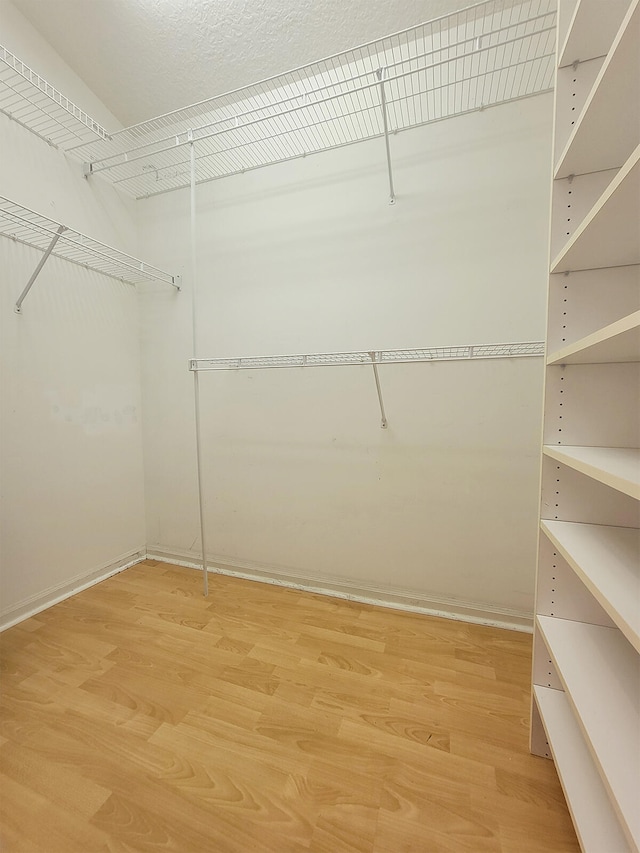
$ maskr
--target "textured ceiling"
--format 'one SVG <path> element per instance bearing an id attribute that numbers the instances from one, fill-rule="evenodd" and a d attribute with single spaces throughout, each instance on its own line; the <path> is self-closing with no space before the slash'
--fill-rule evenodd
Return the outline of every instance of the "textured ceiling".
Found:
<path id="1" fill-rule="evenodd" d="M 291 69 L 469 5 L 462 0 L 12 0 L 15 5 L 124 125 L 129 125 Z"/>

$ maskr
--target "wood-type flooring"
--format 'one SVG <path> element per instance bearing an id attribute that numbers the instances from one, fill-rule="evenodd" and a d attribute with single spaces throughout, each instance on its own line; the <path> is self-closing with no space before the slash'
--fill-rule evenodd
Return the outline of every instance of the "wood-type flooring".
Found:
<path id="1" fill-rule="evenodd" d="M 25 621 L 0 635 L 1 671 L 0 764 L 0 850 L 4 853 L 75 853 L 151 851 L 186 853 L 445 853 L 571 853 L 579 849 L 553 763 L 528 754 L 531 635 L 385 609 L 219 575 L 210 576 L 210 597 L 202 597 L 200 573 L 148 560 Z"/>

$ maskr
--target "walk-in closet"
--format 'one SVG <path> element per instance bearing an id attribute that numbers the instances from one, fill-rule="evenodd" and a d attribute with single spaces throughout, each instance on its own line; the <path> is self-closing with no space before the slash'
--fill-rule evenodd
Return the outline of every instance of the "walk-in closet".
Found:
<path id="1" fill-rule="evenodd" d="M 0 846 L 8 851 L 197 851 L 289 853 L 640 851 L 640 733 L 640 0 L 453 0 L 280 4 L 128 0 L 0 0 Z"/>

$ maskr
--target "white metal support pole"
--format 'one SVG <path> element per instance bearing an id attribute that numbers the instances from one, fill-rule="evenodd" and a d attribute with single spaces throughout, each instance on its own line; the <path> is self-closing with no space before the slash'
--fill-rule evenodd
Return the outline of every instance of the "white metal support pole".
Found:
<path id="1" fill-rule="evenodd" d="M 380 68 L 375 72 L 379 80 L 382 114 L 387 161 L 390 197 L 389 203 L 394 205 L 396 200 L 393 179 L 389 135 L 386 98 L 384 83 L 385 68 Z"/>
<path id="2" fill-rule="evenodd" d="M 381 429 L 387 429 L 388 424 L 386 416 L 379 378 L 378 371 L 378 367 L 375 359 L 376 355 L 375 350 L 369 353 L 372 360 L 372 364 L 377 392 L 381 414 Z"/>
<path id="3" fill-rule="evenodd" d="M 202 552 L 203 590 L 204 597 L 208 596 L 208 583 L 204 507 L 204 490 L 201 447 L 201 427 L 199 382 L 198 371 L 194 371 L 194 389 L 197 473 L 199 515 Z M 196 182 L 195 149 L 193 140 L 190 145 L 190 204 L 191 238 L 192 294 L 192 306 L 193 346 L 194 358 L 197 358 L 197 284 L 196 215 L 195 192 Z"/>
<path id="4" fill-rule="evenodd" d="M 39 274 L 54 248 L 62 233 L 67 229 L 61 224 L 43 255 L 25 287 L 16 302 L 14 309 L 15 313 L 21 314 L 21 306 Z"/>

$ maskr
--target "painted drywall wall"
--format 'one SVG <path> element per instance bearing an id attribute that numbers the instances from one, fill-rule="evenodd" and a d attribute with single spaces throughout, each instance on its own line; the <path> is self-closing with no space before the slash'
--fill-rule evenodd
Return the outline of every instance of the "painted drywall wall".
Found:
<path id="1" fill-rule="evenodd" d="M 67 64 L 56 51 L 13 4 L 10 0 L 0 0 L 0 43 L 34 71 L 43 77 L 104 127 L 109 133 L 118 129 L 122 126 L 105 105 L 84 82 Z M 68 12 L 58 8 L 59 20 L 63 21 Z M 66 28 L 71 29 L 69 20 Z"/>
<path id="2" fill-rule="evenodd" d="M 137 297 L 133 287 L 51 256 L 25 301 L 20 317 L 12 311 L 15 302 L 41 257 L 41 252 L 0 236 L 1 301 L 0 322 L 0 484 L 2 504 L 0 539 L 0 624 L 8 622 L 121 563 L 145 547 Z M 132 203 L 121 200 L 111 187 L 83 179 L 81 166 L 0 114 L 0 194 L 107 243 L 135 253 L 138 245 Z M 49 65 L 50 52 L 14 9 L 10 17 L 2 5 L 3 42 L 17 51 L 17 43 L 42 57 L 36 69 L 66 91 L 82 94 L 82 85 L 59 59 Z M 96 103 L 79 102 L 89 111 Z"/>
<path id="3" fill-rule="evenodd" d="M 208 551 L 212 561 L 316 584 L 404 594 L 418 601 L 465 601 L 489 609 L 531 613 L 533 601 L 542 371 L 542 359 L 391 366 L 380 369 L 390 428 L 381 431 L 373 377 L 367 368 L 201 374 Z M 541 96 L 401 134 L 391 139 L 398 204 L 388 205 L 383 142 L 376 140 L 200 186 L 197 192 L 198 355 L 202 357 L 396 348 L 543 339 L 552 97 Z M 139 202 L 141 243 L 144 253 L 185 274 L 184 294 L 141 295 L 147 544 L 150 550 L 196 560 L 200 549 L 194 444 L 193 383 L 186 361 L 192 355 L 188 193 L 182 191 Z"/>

